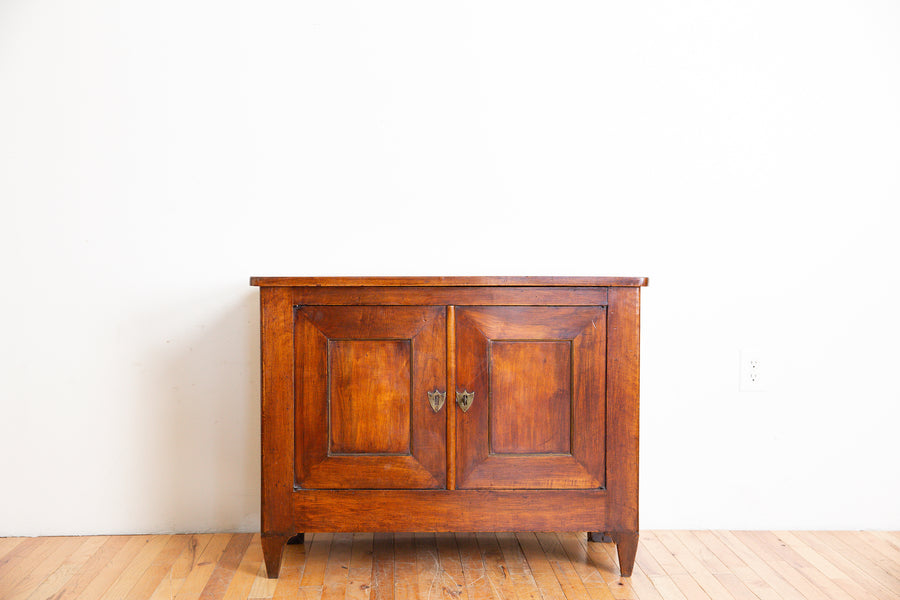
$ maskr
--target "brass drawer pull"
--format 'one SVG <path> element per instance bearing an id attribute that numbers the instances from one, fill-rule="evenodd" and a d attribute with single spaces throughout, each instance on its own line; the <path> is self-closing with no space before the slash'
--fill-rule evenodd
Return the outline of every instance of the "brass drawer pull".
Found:
<path id="1" fill-rule="evenodd" d="M 463 392 L 457 392 L 456 397 L 456 401 L 459 407 L 465 412 L 470 408 L 474 400 L 474 392 L 469 392 L 464 390 Z"/>
<path id="2" fill-rule="evenodd" d="M 439 412 L 444 405 L 446 398 L 446 393 L 436 390 L 432 392 L 427 392 L 428 398 L 429 403 L 435 413 Z"/>

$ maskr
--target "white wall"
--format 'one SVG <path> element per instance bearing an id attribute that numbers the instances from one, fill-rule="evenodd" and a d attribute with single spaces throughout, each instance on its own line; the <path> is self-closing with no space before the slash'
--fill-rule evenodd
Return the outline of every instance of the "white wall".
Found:
<path id="1" fill-rule="evenodd" d="M 650 276 L 643 298 L 642 525 L 649 528 L 900 528 L 898 345 L 900 153 L 900 4 L 892 0 L 724 2 L 343 1 L 297 2 L 0 0 L 0 251 L 4 291 L 0 300 L 0 535 L 252 530 L 258 525 L 258 361 L 257 290 L 248 286 L 249 275 L 581 274 Z M 738 393 L 738 351 L 752 346 L 761 352 L 768 392 Z"/>

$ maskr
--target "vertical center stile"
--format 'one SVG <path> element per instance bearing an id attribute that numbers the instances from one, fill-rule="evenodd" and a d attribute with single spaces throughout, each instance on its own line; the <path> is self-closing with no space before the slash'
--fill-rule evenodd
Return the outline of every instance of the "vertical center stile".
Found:
<path id="1" fill-rule="evenodd" d="M 456 389 L 456 350 L 455 327 L 455 306 L 449 305 L 447 309 L 446 319 L 447 333 L 447 354 L 446 358 L 447 374 L 447 393 L 448 401 L 444 404 L 447 408 L 446 413 L 447 418 L 446 425 L 447 429 L 446 438 L 447 460 L 447 489 L 452 490 L 456 489 L 456 470 L 455 466 L 456 450 L 456 405 L 454 401 Z"/>

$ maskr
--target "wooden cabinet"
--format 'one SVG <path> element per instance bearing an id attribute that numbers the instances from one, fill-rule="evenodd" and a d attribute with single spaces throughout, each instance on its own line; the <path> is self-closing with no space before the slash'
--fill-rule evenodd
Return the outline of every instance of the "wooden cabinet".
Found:
<path id="1" fill-rule="evenodd" d="M 607 533 L 616 541 L 622 575 L 631 575 L 638 534 L 638 446 L 639 292 L 645 278 L 497 277 L 431 278 L 298 278 L 253 277 L 250 284 L 260 286 L 262 358 L 262 540 L 268 575 L 278 575 L 284 544 L 299 531 L 588 531 L 591 538 Z"/>

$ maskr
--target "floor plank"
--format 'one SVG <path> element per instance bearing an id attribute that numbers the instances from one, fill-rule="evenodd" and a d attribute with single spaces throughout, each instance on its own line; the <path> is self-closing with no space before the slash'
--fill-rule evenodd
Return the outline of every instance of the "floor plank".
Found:
<path id="1" fill-rule="evenodd" d="M 211 534 L 191 535 L 185 548 L 175 561 L 172 567 L 160 583 L 150 600 L 172 600 L 178 593 L 199 560 L 202 553 L 213 537 L 212 533 Z"/>
<path id="2" fill-rule="evenodd" d="M 817 536 L 825 541 L 828 546 L 838 549 L 860 569 L 867 573 L 871 578 L 877 581 L 888 591 L 900 597 L 900 565 L 887 559 L 877 550 L 865 542 L 864 537 L 857 535 L 851 535 L 852 532 L 816 532 Z"/>
<path id="3" fill-rule="evenodd" d="M 460 533 L 455 535 L 459 552 L 467 591 L 469 600 L 488 600 L 494 598 L 489 581 L 487 577 L 482 556 L 474 533 Z M 395 577 L 400 577 L 398 573 Z"/>
<path id="4" fill-rule="evenodd" d="M 128 593 L 129 597 L 138 598 L 150 598 L 163 581 L 170 572 L 176 560 L 189 545 L 191 536 L 187 535 L 173 535 L 153 561 L 140 577 Z"/>
<path id="5" fill-rule="evenodd" d="M 804 596 L 802 592 L 792 585 L 787 579 L 783 577 L 773 569 L 769 561 L 760 557 L 743 543 L 733 531 L 722 531 L 715 534 L 743 561 L 771 586 L 784 600 L 803 600 Z"/>
<path id="6" fill-rule="evenodd" d="M 686 535 L 680 536 L 678 532 L 672 531 L 661 531 L 656 533 L 657 539 L 683 568 L 685 573 L 689 574 L 710 598 L 726 600 L 734 600 L 734 596 L 692 552 L 682 541 L 682 537 L 687 537 Z"/>
<path id="7" fill-rule="evenodd" d="M 546 554 L 566 598 L 572 600 L 584 598 L 590 599 L 589 593 L 580 577 L 568 558 L 556 535 L 551 533 L 538 533 L 536 536 L 544 553 Z"/>
<path id="8" fill-rule="evenodd" d="M 212 539 L 200 555 L 197 564 L 185 580 L 174 600 L 197 600 L 222 557 L 233 534 L 215 534 Z"/>
<path id="9" fill-rule="evenodd" d="M 475 537 L 478 545 L 485 571 L 485 576 L 490 586 L 492 596 L 504 600 L 516 598 L 514 584 L 511 579 L 510 574 L 495 534 L 491 533 L 477 533 Z"/>
<path id="10" fill-rule="evenodd" d="M 451 533 L 436 533 L 436 540 L 441 568 L 441 597 L 456 600 L 468 600 L 460 555 L 455 535 Z"/>
<path id="11" fill-rule="evenodd" d="M 17 546 L 29 538 L 17 537 L 8 537 L 6 538 L 0 538 L 0 565 L 4 564 L 6 555 L 12 551 Z"/>
<path id="12" fill-rule="evenodd" d="M 662 600 L 663 597 L 636 560 L 631 578 L 619 578 L 629 583 L 632 591 L 639 600 Z M 615 573 L 618 574 L 618 557 L 614 543 L 605 543 L 593 542 L 588 544 L 594 548 L 597 552 L 601 551 L 605 553 L 611 564 L 613 564 L 615 569 Z M 638 551 L 639 556 L 642 552 L 639 544 Z M 616 595 L 615 588 L 611 587 L 614 595 Z"/>
<path id="13" fill-rule="evenodd" d="M 614 600 L 614 596 L 608 585 L 605 573 L 611 582 L 619 579 L 611 573 L 605 556 L 597 559 L 589 555 L 587 547 L 580 544 L 576 536 L 587 538 L 584 534 L 559 533 L 557 537 L 563 550 L 575 571 L 581 579 L 590 597 L 594 600 Z M 634 595 L 626 594 L 619 594 L 620 598 L 631 600 Z"/>
<path id="14" fill-rule="evenodd" d="M 322 599 L 327 600 L 335 600 L 344 598 L 346 590 L 350 564 L 353 534 L 347 533 L 339 533 L 333 535 L 332 548 L 325 571 L 323 581 L 323 592 Z"/>
<path id="15" fill-rule="evenodd" d="M 119 579 L 123 572 L 142 551 L 151 544 L 156 536 L 126 536 L 126 542 L 119 551 L 115 553 L 107 563 L 99 565 L 99 569 L 92 578 L 86 572 L 84 576 L 86 585 L 78 589 L 66 589 L 65 597 L 89 600 L 94 600 L 102 597 L 107 590 Z"/>
<path id="16" fill-rule="evenodd" d="M 394 539 L 392 533 L 376 533 L 374 537 L 372 587 L 371 600 L 394 600 Z"/>
<path id="17" fill-rule="evenodd" d="M 302 544 L 290 544 L 285 547 L 282 559 L 281 567 L 273 595 L 273 600 L 295 600 L 299 595 L 300 584 L 307 561 L 306 541 Z"/>
<path id="18" fill-rule="evenodd" d="M 711 600 L 710 596 L 691 575 L 678 560 L 652 532 L 641 532 L 640 544 L 652 555 L 671 580 L 678 588 L 687 600 Z"/>
<path id="19" fill-rule="evenodd" d="M 231 582 L 238 570 L 241 561 L 252 538 L 252 534 L 245 533 L 233 535 L 224 553 L 200 595 L 200 600 L 215 600 L 223 597 Z"/>
<path id="20" fill-rule="evenodd" d="M 165 548 L 172 536 L 168 535 L 148 536 L 148 540 L 134 557 L 124 568 L 116 579 L 101 597 L 101 600 L 119 600 L 129 597 L 128 593 L 154 561 L 159 553 Z"/>
<path id="21" fill-rule="evenodd" d="M 77 549 L 65 559 L 59 567 L 48 576 L 44 577 L 38 586 L 26 597 L 30 600 L 41 600 L 55 596 L 74 575 L 92 556 L 96 554 L 108 539 L 106 536 L 80 538 L 84 540 Z"/>
<path id="22" fill-rule="evenodd" d="M 808 545 L 802 540 L 795 536 L 793 532 L 780 531 L 776 533 L 777 537 L 811 564 L 816 569 L 826 577 L 835 585 L 843 590 L 855 600 L 872 600 L 877 598 L 861 587 L 858 582 L 844 573 L 841 569 Z"/>
<path id="23" fill-rule="evenodd" d="M 618 563 L 618 559 L 614 543 L 588 542 L 587 535 L 577 534 L 572 536 L 577 543 L 586 549 L 587 555 L 599 574 L 605 582 L 614 598 L 618 600 L 629 600 L 637 595 L 631 583 L 631 578 L 621 578 Z"/>
<path id="24" fill-rule="evenodd" d="M 537 586 L 530 568 L 516 538 L 514 533 L 497 533 L 496 536 L 506 565 L 518 600 L 541 600 L 540 590 Z"/>
<path id="25" fill-rule="evenodd" d="M 114 564 L 114 559 L 125 547 L 130 540 L 129 536 L 109 536 L 96 553 L 87 561 L 64 583 L 62 587 L 55 592 L 54 600 L 69 600 L 82 597 L 86 589 L 110 564 Z M 98 536 L 101 540 L 104 536 Z"/>
<path id="26" fill-rule="evenodd" d="M 565 595 L 555 574 L 552 566 L 534 534 L 530 533 L 517 533 L 516 538 L 529 565 L 534 581 L 540 591 L 542 600 L 560 600 L 565 599 Z"/>
<path id="27" fill-rule="evenodd" d="M 0 590 L 6 595 L 10 594 L 20 582 L 30 574 L 32 570 L 57 548 L 59 544 L 68 538 L 32 538 L 19 545 L 8 554 L 0 565 Z"/>
<path id="28" fill-rule="evenodd" d="M 879 538 L 890 546 L 895 552 L 900 553 L 900 534 L 884 531 L 867 531 L 866 533 Z"/>
<path id="29" fill-rule="evenodd" d="M 81 545 L 85 542 L 85 538 L 73 537 L 66 537 L 56 545 L 38 562 L 27 569 L 27 573 L 15 585 L 10 591 L 3 596 L 4 600 L 23 600 L 48 577 Z"/>
<path id="30" fill-rule="evenodd" d="M 856 550 L 831 537 L 828 532 L 816 532 L 802 531 L 795 534 L 822 555 L 827 557 L 834 563 L 839 563 L 842 571 L 859 583 L 861 587 L 874 597 L 893 600 L 900 599 L 900 588 L 891 583 L 891 578 L 874 566 L 867 564 L 864 558 L 859 556 Z"/>
<path id="31" fill-rule="evenodd" d="M 224 600 L 244 600 L 250 596 L 250 592 L 257 575 L 263 563 L 263 556 L 261 546 L 260 536 L 258 533 L 253 535 L 242 559 L 224 595 Z"/>
<path id="32" fill-rule="evenodd" d="M 781 558 L 773 547 L 769 547 L 767 540 L 761 538 L 751 531 L 733 532 L 736 538 L 751 552 L 776 573 L 803 598 L 815 597 L 819 595 L 826 596 L 826 591 L 818 587 L 807 577 L 803 573 Z"/>
<path id="33" fill-rule="evenodd" d="M 716 557 L 702 541 L 691 531 L 678 532 L 678 538 L 684 547 L 703 568 L 722 585 L 735 600 L 758 600 L 758 596 L 751 591 L 749 587 L 736 575 L 728 571 L 723 562 Z"/>
<path id="34" fill-rule="evenodd" d="M 328 533 L 305 534 L 313 539 L 307 552 L 306 563 L 298 592 L 298 597 L 307 600 L 317 600 L 322 597 L 324 590 L 324 576 L 332 546 L 333 534 Z"/>
<path id="35" fill-rule="evenodd" d="M 415 546 L 416 570 L 418 582 L 419 597 L 425 600 L 432 600 L 441 597 L 440 575 L 441 571 L 439 557 L 434 533 L 418 533 L 414 534 Z"/>
<path id="36" fill-rule="evenodd" d="M 776 590 L 740 558 L 712 531 L 698 531 L 693 534 L 724 564 L 726 569 L 737 578 L 755 595 L 761 600 L 783 600 Z"/>
<path id="37" fill-rule="evenodd" d="M 418 600 L 418 577 L 416 567 L 415 543 L 412 533 L 395 533 L 394 538 L 394 557 L 395 564 L 394 573 L 394 594 L 395 600 Z"/>
<path id="38" fill-rule="evenodd" d="M 777 571 L 790 580 L 797 581 L 798 574 L 805 578 L 812 585 L 815 592 L 810 591 L 809 587 L 802 583 L 794 583 L 795 587 L 805 590 L 804 594 L 820 595 L 831 600 L 853 600 L 852 596 L 838 586 L 799 554 L 771 532 L 761 532 L 745 532 L 741 534 L 758 555 L 769 560 Z"/>
<path id="39" fill-rule="evenodd" d="M 844 539 L 852 540 L 856 536 L 874 549 L 881 555 L 877 560 L 879 564 L 883 565 L 891 571 L 896 573 L 900 566 L 900 545 L 891 543 L 890 541 L 876 534 L 880 532 L 863 531 L 859 532 L 834 532 L 839 535 Z"/>
<path id="40" fill-rule="evenodd" d="M 348 580 L 345 595 L 346 600 L 369 600 L 371 594 L 373 567 L 374 538 L 372 533 L 356 533 L 353 538 L 350 563 L 348 571 Z"/>

